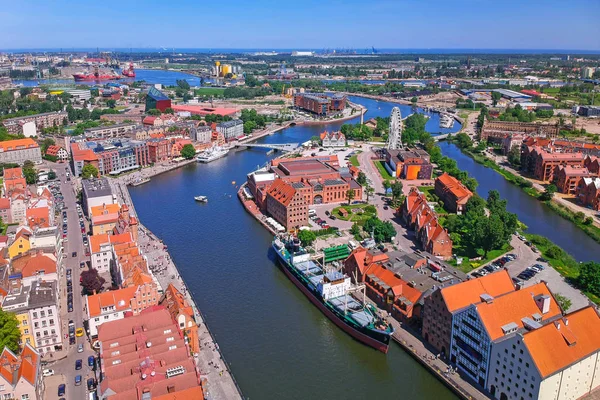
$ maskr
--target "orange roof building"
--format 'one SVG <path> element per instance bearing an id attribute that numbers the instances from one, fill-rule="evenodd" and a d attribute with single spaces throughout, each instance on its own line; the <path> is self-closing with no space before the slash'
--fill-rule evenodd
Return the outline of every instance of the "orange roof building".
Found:
<path id="1" fill-rule="evenodd" d="M 26 211 L 26 218 L 27 224 L 30 228 L 34 229 L 41 228 L 47 228 L 51 226 L 50 211 L 48 207 L 40 207 L 36 208 L 28 208 Z"/>
<path id="2" fill-rule="evenodd" d="M 9 140 L 0 142 L 0 163 L 13 163 L 22 164 L 28 160 L 34 162 L 34 163 L 42 161 L 40 148 L 36 141 L 30 138 L 22 138 L 24 139 Z"/>
<path id="3" fill-rule="evenodd" d="M 188 344 L 192 353 L 198 353 L 200 350 L 200 346 L 198 334 L 198 327 L 195 320 L 195 315 L 193 309 L 181 292 L 180 292 L 171 284 L 169 284 L 160 303 L 163 306 L 168 310 L 173 320 L 177 323 L 179 327 L 184 333 L 188 340 Z"/>
<path id="4" fill-rule="evenodd" d="M 473 194 L 462 182 L 446 173 L 445 173 L 435 179 L 435 193 L 444 203 L 447 210 L 461 215 L 466 204 Z"/>
<path id="5" fill-rule="evenodd" d="M 89 236 L 89 243 L 91 259 L 91 267 L 97 270 L 101 273 L 110 272 L 110 263 L 114 258 L 112 249 L 113 245 L 127 243 L 134 241 L 130 232 L 125 232 L 125 233 L 113 235 L 107 233 Z"/>
<path id="6" fill-rule="evenodd" d="M 24 282 L 41 279 L 47 281 L 57 280 L 57 261 L 54 254 L 40 252 L 42 251 L 32 250 L 25 254 L 17 256 L 11 260 L 11 269 L 13 273 L 20 273 Z"/>
<path id="7" fill-rule="evenodd" d="M 445 356 L 449 356 L 452 328 L 452 320 L 455 313 L 481 301 L 481 295 L 485 294 L 496 297 L 516 290 L 507 271 L 503 270 L 476 279 L 472 279 L 455 285 L 438 289 L 424 299 L 422 322 L 422 337 L 441 354 Z"/>
<path id="8" fill-rule="evenodd" d="M 459 370 L 487 389 L 491 383 L 489 379 L 490 372 L 498 367 L 487 362 L 496 352 L 495 344 L 511 339 L 511 335 L 530 329 L 535 329 L 562 316 L 560 308 L 544 282 L 506 293 L 496 297 L 486 293 L 480 293 L 480 301 L 454 313 L 452 320 L 452 335 L 450 355 L 450 361 L 457 366 Z M 500 356 L 506 357 L 506 354 Z"/>
<path id="9" fill-rule="evenodd" d="M 205 399 L 201 384 L 201 379 L 194 360 L 190 353 L 184 334 L 165 307 L 156 306 L 147 309 L 136 316 L 128 316 L 123 319 L 106 323 L 101 326 L 98 333 L 98 339 L 101 343 L 101 369 L 103 380 L 99 387 L 100 397 L 115 400 L 142 400 L 147 398 L 169 400 Z"/>
<path id="10" fill-rule="evenodd" d="M 582 398 L 599 387 L 600 379 L 596 374 L 600 366 L 599 354 L 600 350 L 600 319 L 593 307 L 587 307 L 547 322 L 543 320 L 526 319 L 524 328 L 495 344 L 490 361 L 491 366 L 488 389 L 498 397 L 504 395 L 514 398 L 514 391 L 518 391 L 518 396 L 536 399 L 545 399 Z M 507 380 L 512 376 L 511 383 Z"/>
<path id="11" fill-rule="evenodd" d="M 90 335 L 94 337 L 97 335 L 97 328 L 103 323 L 124 318 L 126 312 L 131 312 L 131 301 L 135 295 L 137 287 L 131 287 L 104 292 L 97 294 L 85 297 L 87 314 L 89 321 L 90 331 Z"/>
<path id="12" fill-rule="evenodd" d="M 14 168 L 8 168 L 4 170 L 3 182 L 4 190 L 4 194 L 9 195 L 15 188 L 23 189 L 23 190 L 27 188 L 26 180 L 20 167 Z"/>
<path id="13" fill-rule="evenodd" d="M 0 355 L 0 385 L 3 389 L 2 394 L 3 398 L 18 399 L 42 399 L 41 390 L 37 390 L 42 387 L 41 378 L 40 355 L 32 346 L 26 343 L 23 348 L 19 357 L 6 347 L 5 347 Z"/>
<path id="14" fill-rule="evenodd" d="M 268 213 L 288 230 L 297 227 L 308 225 L 308 204 L 305 200 L 300 188 L 297 190 L 292 183 L 288 183 L 278 177 L 271 185 L 267 191 L 266 200 L 266 209 Z"/>
<path id="15" fill-rule="evenodd" d="M 119 217 L 119 213 L 120 207 L 118 204 L 105 204 L 97 206 L 91 207 L 91 215 L 92 229 L 93 235 L 108 233 L 112 231 L 116 224 Z"/>

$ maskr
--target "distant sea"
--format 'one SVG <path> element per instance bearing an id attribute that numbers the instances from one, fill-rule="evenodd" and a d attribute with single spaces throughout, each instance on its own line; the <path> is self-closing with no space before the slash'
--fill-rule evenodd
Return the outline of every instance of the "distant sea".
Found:
<path id="1" fill-rule="evenodd" d="M 323 53 L 323 48 L 313 49 L 290 48 L 286 49 L 261 48 L 163 48 L 71 48 L 63 47 L 65 48 L 30 48 L 0 49 L 0 51 L 5 52 L 19 53 L 26 52 L 87 52 L 108 51 L 124 53 L 151 53 L 162 52 L 169 55 L 176 53 L 247 53 L 266 52 L 289 53 L 293 51 L 313 51 L 317 53 Z M 451 49 L 427 48 L 397 49 L 390 49 L 380 48 L 376 49 L 378 54 L 600 54 L 600 50 L 564 49 Z M 371 54 L 371 49 L 355 48 L 356 54 Z"/>

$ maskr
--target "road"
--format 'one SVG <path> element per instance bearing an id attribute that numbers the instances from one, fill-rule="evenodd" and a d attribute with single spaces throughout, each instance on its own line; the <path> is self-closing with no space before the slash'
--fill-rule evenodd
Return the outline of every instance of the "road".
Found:
<path id="1" fill-rule="evenodd" d="M 48 166 L 56 171 L 57 177 L 61 183 L 60 187 L 62 192 L 67 213 L 67 240 L 64 244 L 64 251 L 65 257 L 59 269 L 59 300 L 63 337 L 65 345 L 62 354 L 56 357 L 63 357 L 57 361 L 46 359 L 47 365 L 42 368 L 52 368 L 56 375 L 63 375 L 67 386 L 65 399 L 78 400 L 88 398 L 86 383 L 87 378 L 95 376 L 93 370 L 88 366 L 87 359 L 89 355 L 96 355 L 92 349 L 86 335 L 76 338 L 76 345 L 69 345 L 69 339 L 64 339 L 64 335 L 68 333 L 68 321 L 73 319 L 76 328 L 83 327 L 83 321 L 86 315 L 83 310 L 84 301 L 81 295 L 82 289 L 79 282 L 81 271 L 79 265 L 81 261 L 89 261 L 85 254 L 79 220 L 76 207 L 76 198 L 74 186 L 72 181 L 66 181 L 66 165 L 47 162 Z M 71 268 L 72 272 L 73 292 L 73 311 L 68 313 L 67 304 L 66 268 Z M 45 390 L 44 399 L 58 399 L 57 393 L 58 379 L 48 379 Z M 75 363 L 76 359 L 82 359 L 83 367 L 80 371 L 75 371 Z M 76 387 L 74 382 L 76 375 L 82 375 L 82 384 Z M 80 343 L 84 345 L 84 353 L 77 353 L 77 347 Z M 57 223 L 62 229 L 62 214 L 58 215 Z M 72 257 L 73 252 L 77 253 L 77 257 Z"/>

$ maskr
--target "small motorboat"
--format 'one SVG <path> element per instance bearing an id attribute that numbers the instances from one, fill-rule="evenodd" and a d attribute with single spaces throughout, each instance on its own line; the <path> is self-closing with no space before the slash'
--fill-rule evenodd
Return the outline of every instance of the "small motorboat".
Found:
<path id="1" fill-rule="evenodd" d="M 208 200 L 209 199 L 205 196 L 201 196 L 201 195 L 199 196 L 195 196 L 194 199 L 196 201 L 206 203 Z"/>

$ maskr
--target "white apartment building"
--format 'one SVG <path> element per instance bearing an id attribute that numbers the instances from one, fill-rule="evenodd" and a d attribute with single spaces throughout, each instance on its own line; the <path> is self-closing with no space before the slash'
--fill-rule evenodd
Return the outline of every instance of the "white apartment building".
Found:
<path id="1" fill-rule="evenodd" d="M 541 324 L 530 320 L 524 329 L 500 341 L 494 345 L 490 361 L 490 372 L 487 388 L 494 399 L 524 399 L 557 400 L 578 399 L 590 393 L 600 385 L 600 361 L 599 357 L 600 347 L 600 319 L 593 307 L 587 307 L 545 324 Z"/>
<path id="2" fill-rule="evenodd" d="M 217 132 L 222 133 L 226 141 L 230 141 L 244 136 L 243 127 L 243 121 L 238 119 L 227 121 L 221 123 L 217 125 Z"/>

